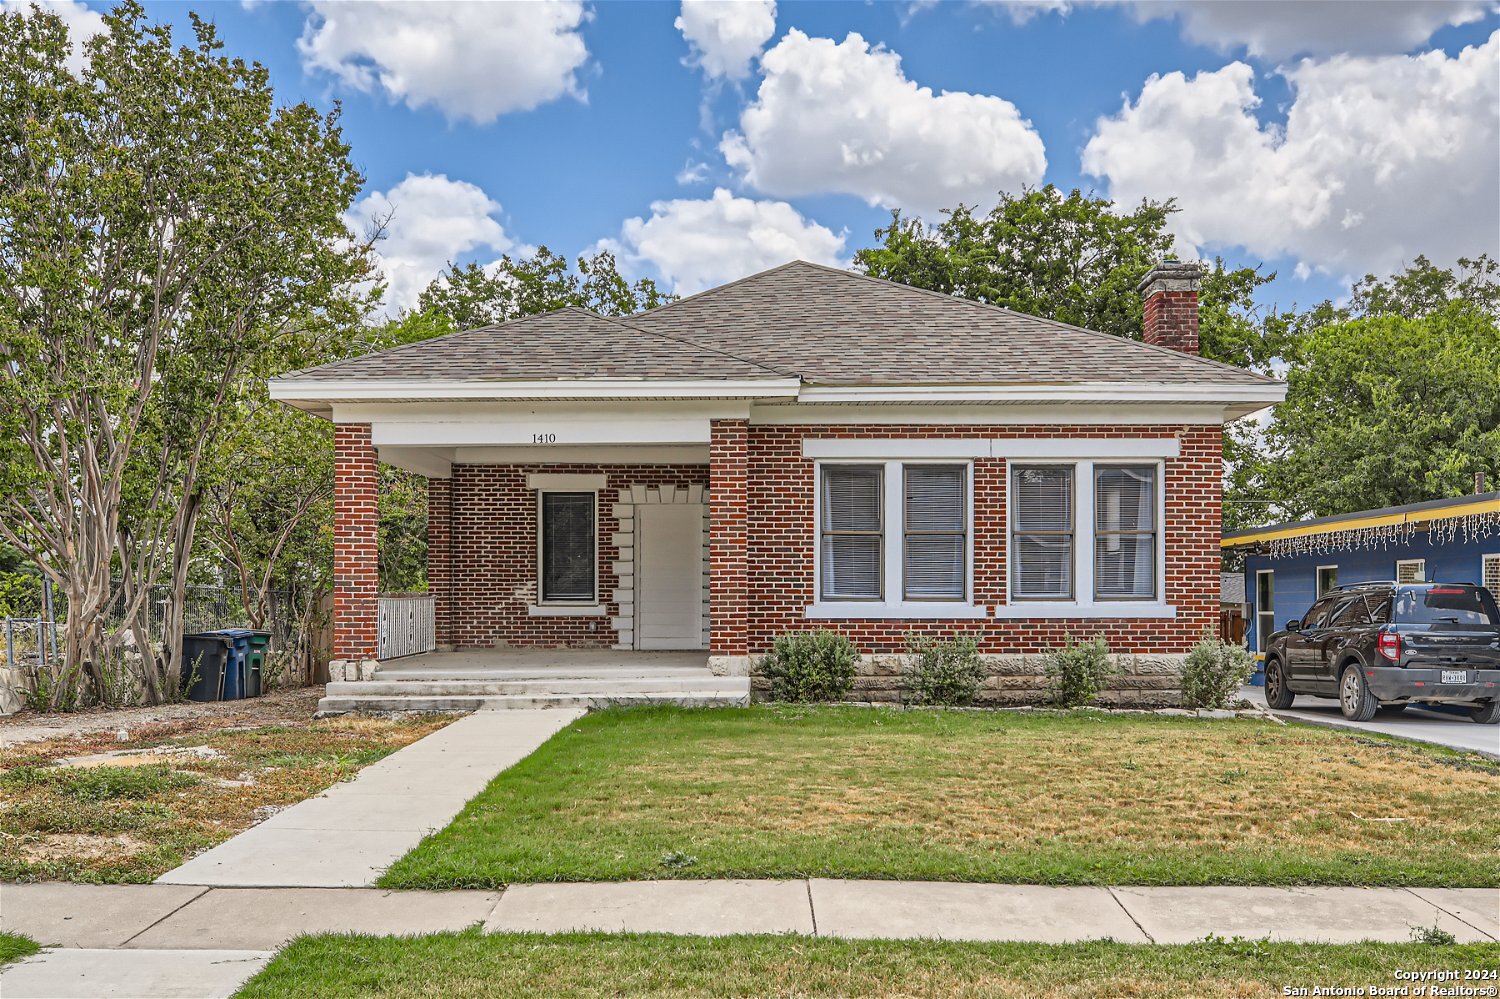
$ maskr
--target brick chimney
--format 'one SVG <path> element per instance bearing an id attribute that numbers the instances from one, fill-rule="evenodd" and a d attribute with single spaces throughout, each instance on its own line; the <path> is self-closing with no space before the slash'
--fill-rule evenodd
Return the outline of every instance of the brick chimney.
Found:
<path id="1" fill-rule="evenodd" d="M 1199 316 L 1198 291 L 1203 271 L 1199 264 L 1168 259 L 1154 266 L 1137 286 L 1144 299 L 1144 342 L 1195 355 L 1199 353 Z"/>

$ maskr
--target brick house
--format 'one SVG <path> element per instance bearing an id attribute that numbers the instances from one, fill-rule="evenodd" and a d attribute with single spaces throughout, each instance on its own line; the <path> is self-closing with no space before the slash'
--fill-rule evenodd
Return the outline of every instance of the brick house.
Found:
<path id="1" fill-rule="evenodd" d="M 1197 356 L 1197 265 L 1165 262 L 1144 278 L 1145 344 L 822 266 L 797 261 L 622 320 L 571 308 L 404 346 L 272 380 L 272 396 L 337 424 L 335 659 L 355 662 L 376 656 L 376 459 L 429 477 L 429 575 L 439 647 L 461 649 L 556 647 L 628 650 L 703 650 L 713 671 L 742 676 L 783 632 L 827 628 L 847 634 L 872 663 L 903 648 L 907 633 L 974 633 L 986 654 L 1030 660 L 1071 636 L 1104 635 L 1114 650 L 1146 659 L 1164 673 L 1218 619 L 1222 426 L 1283 399 L 1283 383 Z"/>

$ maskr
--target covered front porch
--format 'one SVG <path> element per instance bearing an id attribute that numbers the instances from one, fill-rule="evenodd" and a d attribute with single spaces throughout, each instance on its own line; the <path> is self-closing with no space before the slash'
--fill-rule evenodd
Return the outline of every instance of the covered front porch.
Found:
<path id="1" fill-rule="evenodd" d="M 384 462 L 424 475 L 428 482 L 428 586 L 433 604 L 433 641 L 438 652 L 496 654 L 481 667 L 448 660 L 449 669 L 536 670 L 548 650 L 566 651 L 552 663 L 580 667 L 576 652 L 697 652 L 697 668 L 706 671 L 711 654 L 715 673 L 746 673 L 745 620 L 746 405 L 692 403 L 673 400 L 646 405 L 593 402 L 470 405 L 458 408 L 433 404 L 348 405 L 332 407 L 336 425 L 334 679 L 369 681 L 371 660 L 380 658 L 378 515 L 378 462 Z M 421 670 L 415 658 L 381 662 L 383 679 L 393 670 Z M 623 669 L 639 669 L 645 661 L 633 658 Z"/>

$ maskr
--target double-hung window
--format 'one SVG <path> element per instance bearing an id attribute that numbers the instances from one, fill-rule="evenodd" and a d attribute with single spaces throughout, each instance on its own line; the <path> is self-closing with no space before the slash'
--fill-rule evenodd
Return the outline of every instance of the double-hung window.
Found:
<path id="1" fill-rule="evenodd" d="M 1018 598 L 1043 599 L 1071 599 L 1074 591 L 1074 469 L 1072 465 L 1014 466 L 1012 473 L 1011 503 L 1012 507 L 1012 594 Z"/>
<path id="2" fill-rule="evenodd" d="M 967 464 L 888 461 L 863 464 L 823 464 L 819 473 L 819 600 L 826 603 L 864 601 L 884 606 L 922 603 L 929 607 L 965 601 L 969 591 L 969 492 Z"/>
<path id="3" fill-rule="evenodd" d="M 884 469 L 879 465 L 862 466 L 826 466 L 822 468 L 821 497 L 821 595 L 824 600 L 879 600 L 882 596 Z"/>
<path id="4" fill-rule="evenodd" d="M 1094 571 L 1095 598 L 1101 600 L 1132 600 L 1151 599 L 1156 596 L 1157 529 L 1156 524 L 1156 466 L 1129 466 L 1095 465 L 1094 471 L 1095 552 Z"/>
<path id="5" fill-rule="evenodd" d="M 596 493 L 545 491 L 539 494 L 539 584 L 542 603 L 593 604 L 597 599 L 596 570 Z"/>

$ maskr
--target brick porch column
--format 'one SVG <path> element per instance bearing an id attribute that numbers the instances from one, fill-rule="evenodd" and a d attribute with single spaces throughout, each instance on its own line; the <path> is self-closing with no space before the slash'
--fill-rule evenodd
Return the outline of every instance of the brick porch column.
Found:
<path id="1" fill-rule="evenodd" d="M 344 672 L 351 663 L 357 676 L 358 664 L 377 655 L 378 573 L 377 536 L 378 524 L 377 489 L 377 459 L 368 423 L 335 425 L 333 663 L 329 664 L 331 679 L 344 679 Z"/>
<path id="2" fill-rule="evenodd" d="M 452 497 L 451 478 L 429 478 L 427 485 L 427 574 L 428 588 L 434 599 L 435 640 L 440 649 L 452 648 L 452 572 L 451 549 L 451 509 Z"/>
<path id="3" fill-rule="evenodd" d="M 719 674 L 743 675 L 749 672 L 748 651 L 747 516 L 748 494 L 748 421 L 744 419 L 718 419 L 711 421 L 709 484 L 709 521 L 710 669 Z"/>

